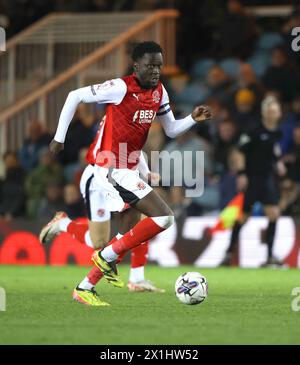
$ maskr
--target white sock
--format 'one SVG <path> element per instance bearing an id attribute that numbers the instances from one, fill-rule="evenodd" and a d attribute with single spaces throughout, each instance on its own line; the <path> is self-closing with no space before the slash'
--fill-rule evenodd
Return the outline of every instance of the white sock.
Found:
<path id="1" fill-rule="evenodd" d="M 85 277 L 83 280 L 78 286 L 80 289 L 90 290 L 94 288 L 94 285 L 90 283 L 89 279 L 87 278 L 89 277 Z"/>
<path id="2" fill-rule="evenodd" d="M 65 232 L 67 232 L 67 229 L 68 225 L 73 221 L 67 217 L 65 218 L 63 218 L 59 220 L 58 224 L 60 231 Z"/>
<path id="3" fill-rule="evenodd" d="M 109 262 L 114 261 L 118 258 L 119 255 L 114 252 L 112 248 L 112 245 L 109 245 L 101 251 L 101 256 L 106 260 Z M 116 237 L 118 240 L 123 237 L 123 235 L 119 233 L 117 233 Z"/>
<path id="4" fill-rule="evenodd" d="M 89 231 L 88 230 L 85 234 L 85 239 L 84 237 L 85 243 L 88 247 L 90 247 L 94 249 L 94 246 L 91 238 L 90 235 Z"/>
<path id="5" fill-rule="evenodd" d="M 130 272 L 129 281 L 133 283 L 137 283 L 145 280 L 144 273 L 144 266 L 140 266 L 142 267 L 132 268 L 131 267 Z"/>
<path id="6" fill-rule="evenodd" d="M 113 245 L 110 245 L 106 247 L 101 251 L 101 255 L 106 261 L 110 262 L 115 261 L 118 257 L 119 255 L 113 251 L 112 246 Z"/>

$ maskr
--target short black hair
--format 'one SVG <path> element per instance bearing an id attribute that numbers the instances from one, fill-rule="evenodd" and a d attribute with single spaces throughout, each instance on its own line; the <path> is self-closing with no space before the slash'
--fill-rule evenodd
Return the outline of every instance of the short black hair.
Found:
<path id="1" fill-rule="evenodd" d="M 139 43 L 134 47 L 132 54 L 132 57 L 133 61 L 137 61 L 147 53 L 162 53 L 162 49 L 160 45 L 153 41 L 147 41 Z"/>

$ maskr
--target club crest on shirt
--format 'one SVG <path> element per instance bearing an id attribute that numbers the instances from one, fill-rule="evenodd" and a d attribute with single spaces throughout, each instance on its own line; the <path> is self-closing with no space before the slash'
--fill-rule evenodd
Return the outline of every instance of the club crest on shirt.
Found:
<path id="1" fill-rule="evenodd" d="M 110 88 L 115 85 L 113 81 L 111 80 L 109 80 L 101 84 L 95 85 L 96 86 L 96 90 L 106 90 Z"/>
<path id="2" fill-rule="evenodd" d="M 146 187 L 145 183 L 141 181 L 137 183 L 137 186 L 139 190 L 144 190 Z"/>
<path id="3" fill-rule="evenodd" d="M 97 215 L 100 217 L 103 217 L 105 213 L 105 210 L 104 209 L 100 209 L 97 211 Z"/>
<path id="4" fill-rule="evenodd" d="M 155 103 L 159 103 L 160 99 L 160 95 L 158 90 L 155 90 L 152 94 L 153 102 Z"/>

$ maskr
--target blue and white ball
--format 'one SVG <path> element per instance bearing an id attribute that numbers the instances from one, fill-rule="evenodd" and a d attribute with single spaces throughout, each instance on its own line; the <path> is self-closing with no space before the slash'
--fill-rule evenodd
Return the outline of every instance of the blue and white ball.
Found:
<path id="1" fill-rule="evenodd" d="M 179 276 L 175 284 L 175 294 L 179 301 L 185 304 L 193 305 L 202 303 L 208 294 L 208 284 L 206 278 L 201 274 L 197 272 L 188 272 Z"/>

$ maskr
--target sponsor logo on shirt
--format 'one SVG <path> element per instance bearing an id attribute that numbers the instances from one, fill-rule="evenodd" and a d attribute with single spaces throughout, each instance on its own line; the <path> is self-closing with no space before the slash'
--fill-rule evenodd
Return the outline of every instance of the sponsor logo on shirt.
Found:
<path id="1" fill-rule="evenodd" d="M 158 90 L 155 90 L 152 95 L 153 101 L 155 103 L 159 103 L 160 99 L 160 95 Z"/>
<path id="2" fill-rule="evenodd" d="M 156 113 L 154 110 L 137 110 L 134 115 L 133 120 L 134 123 L 137 122 L 141 124 L 144 123 L 153 123 L 151 122 L 155 119 Z"/>
<path id="3" fill-rule="evenodd" d="M 139 100 L 139 98 L 137 94 L 133 93 L 133 95 L 132 93 L 133 97 L 137 99 L 138 102 Z"/>

